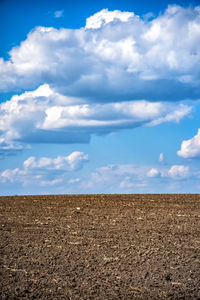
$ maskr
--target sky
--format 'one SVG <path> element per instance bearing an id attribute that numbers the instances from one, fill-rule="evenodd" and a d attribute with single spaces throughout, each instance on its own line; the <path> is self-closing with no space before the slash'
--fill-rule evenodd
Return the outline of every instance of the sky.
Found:
<path id="1" fill-rule="evenodd" d="M 107 1 L 66 1 L 0 0 L 0 195 L 114 193 L 200 193 L 200 128 L 199 124 L 200 100 L 200 1 L 144 1 L 113 0 Z"/>

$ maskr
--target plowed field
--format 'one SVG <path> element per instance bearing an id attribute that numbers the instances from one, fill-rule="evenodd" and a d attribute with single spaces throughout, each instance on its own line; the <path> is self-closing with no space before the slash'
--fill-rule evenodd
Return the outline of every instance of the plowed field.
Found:
<path id="1" fill-rule="evenodd" d="M 200 236 L 199 231 L 200 209 L 200 195 L 75 195 L 71 196 L 61 195 L 57 196 L 34 196 L 0 197 L 0 299 L 97 299 L 101 300 L 112 299 L 200 299 Z"/>

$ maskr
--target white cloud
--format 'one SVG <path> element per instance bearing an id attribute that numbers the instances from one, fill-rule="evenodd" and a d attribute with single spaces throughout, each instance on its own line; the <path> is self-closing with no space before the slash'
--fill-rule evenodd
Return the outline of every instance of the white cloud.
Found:
<path id="1" fill-rule="evenodd" d="M 157 168 L 151 168 L 147 173 L 147 177 L 153 178 L 154 177 L 159 177 L 160 175 L 160 173 Z"/>
<path id="2" fill-rule="evenodd" d="M 61 18 L 63 16 L 64 10 L 58 10 L 54 12 L 54 18 Z"/>
<path id="3" fill-rule="evenodd" d="M 173 111 L 172 111 L 164 116 L 162 116 L 151 122 L 149 125 L 152 126 L 158 125 L 165 122 L 174 122 L 178 123 L 182 120 L 184 116 L 189 115 L 192 111 L 192 107 L 188 106 L 189 105 L 180 104 L 178 108 Z"/>
<path id="4" fill-rule="evenodd" d="M 84 162 L 88 161 L 88 155 L 86 155 L 82 152 L 72 152 L 69 156 L 59 156 L 55 158 L 43 157 L 38 160 L 37 161 L 35 157 L 30 157 L 25 161 L 24 162 L 24 168 L 27 169 L 40 169 L 53 170 L 57 170 L 72 171 L 77 170 L 83 167 Z"/>
<path id="5" fill-rule="evenodd" d="M 191 107 L 185 105 L 184 113 L 182 113 L 183 105 L 163 102 L 149 102 L 144 100 L 138 101 L 126 101 L 115 103 L 85 103 L 84 99 L 65 96 L 53 91 L 48 84 L 44 84 L 35 90 L 13 96 L 10 100 L 0 104 L 0 148 L 6 150 L 17 149 L 21 149 L 32 143 L 73 143 L 77 142 L 81 143 L 89 141 L 92 134 L 105 134 L 126 128 L 133 128 L 144 125 L 155 125 L 158 123 L 165 122 L 167 116 L 172 115 L 170 122 L 177 120 L 173 117 L 175 112 L 181 111 L 181 118 L 186 116 L 191 112 Z"/>
<path id="6" fill-rule="evenodd" d="M 115 20 L 119 20 L 122 22 L 127 22 L 129 19 L 130 18 L 134 16 L 134 13 L 128 12 L 122 12 L 118 10 L 110 11 L 107 10 L 109 9 L 103 9 L 101 11 L 86 19 L 86 24 L 85 28 L 88 29 L 95 29 L 100 28 L 104 25 L 114 21 Z"/>
<path id="7" fill-rule="evenodd" d="M 169 101 L 189 99 L 200 99 L 199 87 L 200 79 L 198 70 L 200 69 L 200 6 L 185 8 L 178 6 L 170 6 L 165 12 L 152 20 L 144 20 L 132 12 L 110 11 L 105 9 L 87 19 L 85 28 L 81 28 L 77 30 L 37 27 L 28 34 L 27 39 L 18 46 L 11 49 L 10 53 L 10 60 L 6 61 L 0 58 L 0 67 L 1 73 L 0 86 L 2 91 L 18 90 L 34 88 L 40 84 L 47 83 L 57 92 L 63 95 L 80 97 L 90 102 L 109 102 L 144 99 L 150 101 Z"/>
<path id="8" fill-rule="evenodd" d="M 15 95 L 10 100 L 0 104 L 0 150 L 6 152 L 18 151 L 34 143 L 88 143 L 93 134 L 104 134 L 123 129 L 147 125 L 154 126 L 164 122 L 178 122 L 190 114 L 192 110 L 191 106 L 178 102 L 182 100 L 195 100 L 200 98 L 200 92 L 199 88 L 200 80 L 199 72 L 200 66 L 200 6 L 185 8 L 173 4 L 164 13 L 152 19 L 143 19 L 131 12 L 111 11 L 105 9 L 88 18 L 84 28 L 76 29 L 56 29 L 52 27 L 37 27 L 30 32 L 25 40 L 19 46 L 11 48 L 9 60 L 0 59 L 0 91 L 30 90 L 19 95 Z M 178 154 L 183 157 L 196 156 L 198 152 L 197 139 L 184 141 Z M 57 17 L 61 17 L 64 11 L 55 11 Z M 189 150 L 195 147 L 194 154 Z M 188 150 L 191 154 L 182 154 Z"/>
<path id="9" fill-rule="evenodd" d="M 189 167 L 188 166 L 180 165 L 175 165 L 171 167 L 168 172 L 168 176 L 174 179 L 183 179 L 189 177 L 190 173 L 189 171 Z"/>
<path id="10" fill-rule="evenodd" d="M 69 180 L 68 183 L 71 184 L 75 184 L 80 182 L 80 178 L 73 178 Z"/>
<path id="11" fill-rule="evenodd" d="M 56 189 L 53 191 L 74 192 L 74 188 L 76 188 L 76 193 L 95 193 L 103 192 L 112 193 L 136 193 L 165 192 L 169 192 L 172 185 L 176 182 L 179 187 L 178 191 L 181 190 L 181 182 L 191 180 L 198 184 L 200 175 L 198 170 L 191 169 L 187 166 L 181 165 L 174 165 L 169 168 L 163 166 L 158 168 L 154 166 L 140 166 L 129 164 L 122 165 L 118 164 L 112 165 L 107 165 L 97 169 L 89 173 L 81 175 L 82 174 L 77 172 L 87 163 L 88 157 L 84 153 L 79 152 L 75 152 L 65 157 L 59 157 L 53 158 L 45 157 L 37 159 L 35 157 L 31 157 L 25 161 L 22 168 L 8 169 L 0 173 L 0 182 L 3 183 L 10 182 L 29 187 L 30 186 L 40 186 L 41 188 L 48 187 L 49 190 L 51 186 Z M 156 177 L 156 186 L 151 182 L 155 180 Z"/>
<path id="12" fill-rule="evenodd" d="M 188 180 L 189 177 L 194 179 L 198 177 L 200 173 L 190 169 L 188 166 L 180 165 L 174 165 L 169 168 L 163 166 L 159 168 L 155 167 L 143 166 L 138 166 L 130 164 L 122 165 L 115 165 L 109 165 L 96 169 L 96 171 L 92 173 L 89 179 L 88 183 L 84 182 L 83 188 L 91 188 L 99 187 L 111 192 L 121 192 L 125 191 L 132 192 L 144 192 L 157 191 L 163 188 L 167 191 L 170 184 L 176 181 Z M 152 184 L 152 179 L 157 177 L 157 184 L 156 189 Z M 151 186 L 153 188 L 151 191 Z"/>
<path id="13" fill-rule="evenodd" d="M 192 170 L 187 166 L 181 165 L 174 165 L 169 168 L 165 166 L 160 167 L 140 166 L 129 164 L 123 165 L 117 164 L 115 165 L 109 165 L 99 168 L 88 177 L 90 178 L 81 179 L 80 184 L 82 191 L 85 190 L 95 192 L 100 192 L 105 191 L 109 193 L 140 193 L 169 192 L 170 190 L 170 186 L 176 182 L 179 184 L 179 189 L 177 189 L 179 192 L 181 182 L 184 182 L 184 180 L 199 180 L 199 172 Z M 156 186 L 152 181 L 156 179 Z"/>
<path id="14" fill-rule="evenodd" d="M 192 158 L 199 157 L 200 155 L 200 129 L 198 129 L 197 135 L 196 135 L 192 138 L 188 140 L 183 141 L 181 145 L 181 149 L 176 153 L 181 157 L 188 158 Z"/>
<path id="15" fill-rule="evenodd" d="M 8 169 L 2 172 L 1 174 L 1 178 L 4 183 L 7 179 L 8 180 L 12 182 L 15 180 L 16 176 L 18 176 L 20 173 L 21 172 L 19 168 L 14 168 L 16 169 Z"/>
<path id="16" fill-rule="evenodd" d="M 20 182 L 24 184 L 30 184 L 36 183 L 43 186 L 48 185 L 54 185 L 62 183 L 68 177 L 75 172 L 79 171 L 88 161 L 88 155 L 82 152 L 76 151 L 67 156 L 59 156 L 55 158 L 46 157 L 42 157 L 38 159 L 32 156 L 25 160 L 23 164 L 23 168 L 7 169 L 0 173 L 0 181 L 3 182 L 9 181 L 12 182 Z M 68 181 L 71 179 L 69 178 L 66 180 Z M 73 181 L 77 183 L 77 180 Z"/>

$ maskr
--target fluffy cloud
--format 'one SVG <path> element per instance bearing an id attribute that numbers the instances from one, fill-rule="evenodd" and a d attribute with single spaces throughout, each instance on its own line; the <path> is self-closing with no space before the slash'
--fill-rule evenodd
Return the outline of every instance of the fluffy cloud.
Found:
<path id="1" fill-rule="evenodd" d="M 189 177 L 190 173 L 189 172 L 189 168 L 188 166 L 180 165 L 175 165 L 171 167 L 168 172 L 168 176 L 174 179 L 183 179 Z"/>
<path id="2" fill-rule="evenodd" d="M 188 177 L 192 174 L 188 166 L 180 165 L 174 165 L 169 168 L 163 167 L 159 169 L 155 167 L 150 168 L 147 166 L 140 166 L 130 165 L 110 165 L 97 169 L 97 171 L 92 174 L 92 180 L 97 183 L 106 182 L 109 184 L 112 182 L 120 181 L 120 186 L 123 187 L 128 184 L 132 185 L 139 184 L 146 184 L 147 180 L 151 180 L 151 178 L 159 177 L 163 179 L 183 179 Z"/>
<path id="3" fill-rule="evenodd" d="M 196 135 L 192 138 L 188 140 L 183 141 L 181 145 L 181 149 L 177 152 L 178 155 L 185 158 L 192 158 L 199 157 L 200 155 L 200 129 L 199 129 Z"/>
<path id="4" fill-rule="evenodd" d="M 127 22 L 132 16 L 132 18 L 134 17 L 134 13 L 130 12 L 122 12 L 118 10 L 112 11 L 108 11 L 108 9 L 104 9 L 99 12 L 88 18 L 87 17 L 85 29 L 95 29 L 100 28 L 106 24 L 107 24 L 114 21 L 119 20 L 122 22 Z"/>
<path id="5" fill-rule="evenodd" d="M 26 170 L 29 169 L 44 169 L 42 168 L 49 170 L 56 170 L 73 171 L 82 168 L 85 161 L 88 161 L 88 156 L 81 152 L 74 152 L 67 156 L 58 156 L 57 158 L 53 158 L 43 157 L 38 160 L 37 161 L 35 157 L 30 157 L 25 161 L 24 162 L 24 167 Z"/>
<path id="6" fill-rule="evenodd" d="M 172 188 L 175 182 L 177 187 L 185 180 L 195 180 L 199 181 L 199 172 L 195 170 L 190 170 L 189 166 L 179 165 L 174 165 L 170 167 L 163 166 L 159 167 L 139 166 L 130 164 L 122 165 L 117 164 L 115 165 L 109 165 L 96 169 L 90 176 L 87 180 L 83 180 L 82 189 L 86 189 L 91 191 L 102 192 L 104 189 L 108 192 L 115 193 L 128 192 L 133 193 L 140 192 L 144 193 L 157 192 L 159 191 L 163 193 L 163 191 L 168 192 L 170 191 L 170 185 Z"/>
<path id="7" fill-rule="evenodd" d="M 19 176 L 22 177 L 26 175 L 26 171 L 25 173 L 24 171 L 19 169 L 20 168 L 16 168 L 14 169 L 7 169 L 3 171 L 0 175 L 0 178 L 2 182 L 10 181 L 11 182 L 18 181 Z"/>
<path id="8" fill-rule="evenodd" d="M 82 152 L 76 151 L 67 156 L 59 156 L 55 158 L 46 157 L 42 157 L 38 159 L 34 157 L 30 157 L 26 160 L 25 160 L 23 164 L 23 168 L 7 169 L 0 173 L 0 181 L 3 182 L 9 181 L 12 182 L 21 182 L 27 184 L 32 184 L 36 182 L 40 185 L 55 185 L 63 182 L 66 176 L 70 176 L 75 171 L 82 169 L 85 163 L 88 162 L 88 156 Z M 69 183 L 76 183 L 78 179 L 68 179 Z"/>
<path id="9" fill-rule="evenodd" d="M 143 19 L 131 12 L 109 11 L 105 9 L 87 19 L 85 27 L 75 30 L 38 27 L 29 33 L 26 40 L 10 51 L 10 58 L 7 62 L 0 58 L 0 67 L 1 73 L 0 86 L 2 91 L 29 89 L 45 83 L 49 84 L 54 91 L 67 96 L 81 97 L 91 102 L 111 102 L 144 99 L 148 101 L 168 101 L 188 99 L 198 99 L 200 95 L 199 87 L 200 79 L 199 73 L 200 65 L 200 6 L 184 8 L 173 4 L 162 14 L 150 21 Z"/>
<path id="10" fill-rule="evenodd" d="M 158 123 L 172 121 L 176 122 L 188 115 L 191 111 L 191 107 L 187 105 L 162 102 L 149 102 L 144 100 L 138 101 L 130 101 L 107 103 L 85 103 L 84 99 L 65 96 L 53 91 L 48 84 L 44 84 L 35 90 L 13 96 L 10 100 L 0 104 L 0 148 L 4 150 L 12 150 L 21 149 L 32 143 L 73 143 L 77 142 L 82 143 L 88 143 L 92 134 L 105 134 L 126 128 L 134 128 L 143 125 L 157 125 Z"/>
<path id="11" fill-rule="evenodd" d="M 11 48 L 9 60 L 0 59 L 0 88 L 1 92 L 18 90 L 21 94 L 14 96 L 9 100 L 0 104 L 0 157 L 19 151 L 34 143 L 89 143 L 92 134 L 100 135 L 123 129 L 141 126 L 154 126 L 164 122 L 178 122 L 191 113 L 192 107 L 178 101 L 200 99 L 199 83 L 200 55 L 200 6 L 185 8 L 174 5 L 168 7 L 164 13 L 150 20 L 141 18 L 132 12 L 110 11 L 105 9 L 88 18 L 84 28 L 76 29 L 56 29 L 52 27 L 37 27 L 30 32 L 25 40 L 19 46 Z M 197 144 L 196 140 L 191 146 L 189 141 L 184 141 L 178 155 L 188 157 L 184 152 Z M 34 160 L 31 165 L 38 165 L 42 162 Z M 57 17 L 61 15 L 61 11 L 57 11 Z M 55 163 L 51 160 L 49 168 Z M 23 89 L 28 91 L 21 93 Z"/>
<path id="12" fill-rule="evenodd" d="M 170 167 L 160 167 L 140 166 L 129 164 L 122 165 L 118 164 L 108 165 L 98 168 L 90 173 L 84 174 L 78 173 L 79 169 L 83 167 L 88 162 L 88 156 L 80 152 L 75 152 L 65 157 L 61 157 L 53 158 L 45 157 L 38 159 L 31 157 L 25 161 L 22 168 L 8 169 L 0 173 L 0 182 L 3 183 L 10 182 L 28 187 L 35 186 L 39 186 L 42 188 L 49 188 L 44 191 L 53 192 L 74 192 L 74 188 L 76 188 L 76 193 L 100 193 L 104 192 L 109 193 L 141 193 L 167 192 L 171 191 L 170 187 L 177 192 L 176 187 L 180 187 L 186 179 L 198 184 L 200 175 L 198 170 L 191 169 L 187 166 L 181 165 L 174 165 Z M 62 167 L 60 163 L 62 160 Z"/>
<path id="13" fill-rule="evenodd" d="M 151 168 L 147 173 L 147 177 L 153 178 L 154 177 L 159 177 L 160 175 L 160 171 L 159 173 L 158 169 L 154 168 Z"/>

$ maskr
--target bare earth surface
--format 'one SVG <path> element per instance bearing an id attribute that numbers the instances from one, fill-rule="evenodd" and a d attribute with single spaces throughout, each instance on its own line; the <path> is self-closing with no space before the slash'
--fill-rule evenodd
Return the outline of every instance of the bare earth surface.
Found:
<path id="1" fill-rule="evenodd" d="M 0 197 L 0 299 L 97 299 L 101 300 L 110 299 L 200 299 L 200 266 L 199 262 L 200 246 L 199 224 L 200 214 L 200 195 L 83 195 L 69 196 L 62 195 L 58 196 L 40 196 Z"/>

